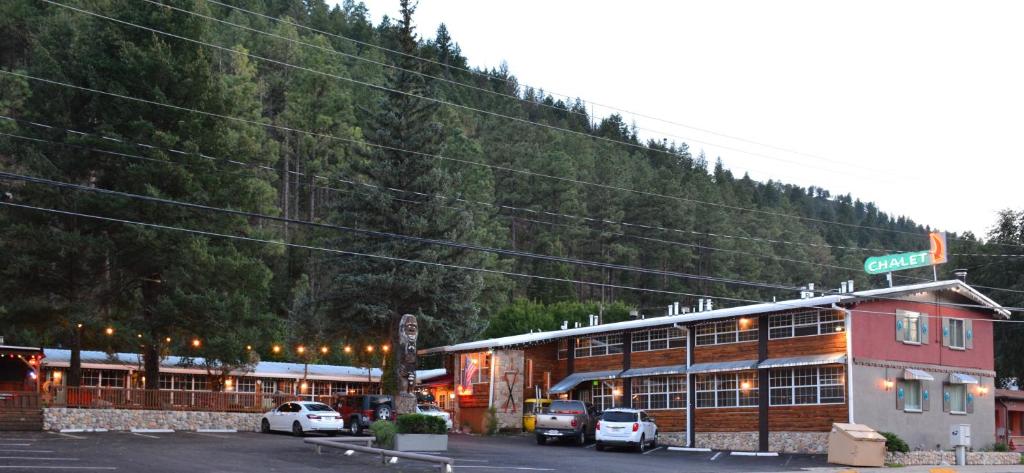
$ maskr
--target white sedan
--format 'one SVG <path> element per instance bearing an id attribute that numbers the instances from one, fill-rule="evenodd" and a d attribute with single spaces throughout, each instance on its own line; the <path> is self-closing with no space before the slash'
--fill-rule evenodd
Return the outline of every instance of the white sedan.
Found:
<path id="1" fill-rule="evenodd" d="M 441 417 L 445 420 L 446 428 L 451 431 L 453 424 L 450 414 L 448 412 L 441 410 L 438 406 L 429 404 L 418 404 L 416 408 L 416 412 L 424 415 Z"/>
<path id="2" fill-rule="evenodd" d="M 264 415 L 261 421 L 261 432 L 266 433 L 273 431 L 289 431 L 297 436 L 301 436 L 308 432 L 323 432 L 329 435 L 334 435 L 344 430 L 344 422 L 341 415 L 326 404 L 315 402 L 305 402 L 297 401 L 285 403 Z"/>
<path id="3" fill-rule="evenodd" d="M 642 452 L 648 448 L 653 448 L 657 446 L 657 427 L 653 418 L 649 417 L 644 410 L 617 408 L 604 411 L 595 426 L 596 450 L 603 450 L 608 446 L 620 446 L 633 447 Z"/>

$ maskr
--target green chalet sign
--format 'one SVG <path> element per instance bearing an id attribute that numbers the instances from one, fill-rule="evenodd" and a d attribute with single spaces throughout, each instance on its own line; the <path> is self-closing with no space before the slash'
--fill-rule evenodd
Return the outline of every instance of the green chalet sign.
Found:
<path id="1" fill-rule="evenodd" d="M 895 271 L 930 266 L 934 263 L 929 250 L 920 251 L 873 257 L 867 258 L 864 264 L 865 271 L 869 274 L 882 274 Z"/>

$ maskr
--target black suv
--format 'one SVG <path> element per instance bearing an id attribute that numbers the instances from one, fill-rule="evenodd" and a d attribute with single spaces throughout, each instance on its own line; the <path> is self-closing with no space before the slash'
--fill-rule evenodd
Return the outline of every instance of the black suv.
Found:
<path id="1" fill-rule="evenodd" d="M 391 421 L 395 420 L 395 413 L 392 396 L 372 394 L 368 395 L 340 395 L 335 398 L 333 408 L 341 413 L 353 435 L 359 435 L 375 421 L 380 420 L 386 420 Z"/>

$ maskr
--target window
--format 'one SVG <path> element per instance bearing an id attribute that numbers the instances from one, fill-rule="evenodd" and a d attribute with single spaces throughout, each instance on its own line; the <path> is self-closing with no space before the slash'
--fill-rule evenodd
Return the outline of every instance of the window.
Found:
<path id="1" fill-rule="evenodd" d="M 622 334 L 606 335 L 576 338 L 575 357 L 579 358 L 617 354 L 621 354 L 623 350 Z"/>
<path id="2" fill-rule="evenodd" d="M 622 404 L 622 387 L 621 380 L 603 380 L 593 387 L 591 393 L 592 404 L 599 410 L 603 410 L 610 409 L 614 407 L 620 407 Z"/>
<path id="3" fill-rule="evenodd" d="M 252 393 L 256 392 L 256 379 L 249 377 L 241 377 L 237 378 L 236 385 L 236 391 L 246 393 Z"/>
<path id="4" fill-rule="evenodd" d="M 686 339 L 685 334 L 681 328 L 669 327 L 671 328 L 654 329 L 635 332 L 632 335 L 632 343 L 631 348 L 633 352 L 637 352 L 661 350 L 672 348 L 685 348 L 686 344 Z"/>
<path id="5" fill-rule="evenodd" d="M 770 385 L 769 398 L 771 406 L 807 404 L 822 404 L 843 403 L 845 398 L 843 367 L 805 367 L 803 368 L 791 368 L 771 369 L 769 377 Z"/>
<path id="6" fill-rule="evenodd" d="M 710 345 L 754 341 L 758 340 L 758 320 L 755 318 L 740 318 L 736 319 L 699 325 L 694 328 L 695 332 L 695 345 Z"/>
<path id="7" fill-rule="evenodd" d="M 922 412 L 922 386 L 920 380 L 904 380 L 904 410 L 911 412 Z"/>
<path id="8" fill-rule="evenodd" d="M 687 392 L 685 376 L 668 376 L 666 377 L 656 377 L 636 378 L 632 379 L 632 407 L 636 409 L 645 409 L 649 410 L 685 408 Z"/>
<path id="9" fill-rule="evenodd" d="M 110 370 L 83 369 L 82 374 L 81 385 L 88 387 L 98 387 L 121 388 L 125 388 L 125 373 L 120 371 Z"/>
<path id="10" fill-rule="evenodd" d="M 567 339 L 563 339 L 558 341 L 557 359 L 562 360 L 567 359 L 568 347 L 567 349 L 568 343 Z"/>
<path id="11" fill-rule="evenodd" d="M 696 396 L 695 402 L 697 407 L 749 407 L 758 405 L 758 395 L 757 372 L 706 374 L 696 375 L 694 379 Z"/>
<path id="12" fill-rule="evenodd" d="M 473 353 L 465 356 L 464 360 L 468 363 L 472 363 L 476 365 L 476 370 L 472 373 L 470 381 L 473 384 L 485 384 L 490 382 L 490 364 L 491 358 L 490 354 L 484 353 Z"/>
<path id="13" fill-rule="evenodd" d="M 949 397 L 949 412 L 956 414 L 967 414 L 967 396 L 965 384 L 951 384 L 946 386 L 946 391 Z"/>
<path id="14" fill-rule="evenodd" d="M 774 339 L 820 335 L 832 333 L 844 331 L 844 320 L 841 312 L 831 311 L 825 312 L 815 311 L 792 314 L 786 314 L 774 315 L 769 318 L 769 338 Z"/>
<path id="15" fill-rule="evenodd" d="M 965 339 L 966 341 L 965 330 L 965 321 L 962 319 L 948 319 L 949 323 L 949 347 L 954 348 L 962 349 L 966 348 Z"/>

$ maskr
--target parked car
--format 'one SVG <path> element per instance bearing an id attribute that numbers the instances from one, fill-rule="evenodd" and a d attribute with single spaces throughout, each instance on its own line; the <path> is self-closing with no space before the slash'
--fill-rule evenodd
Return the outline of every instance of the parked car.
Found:
<path id="1" fill-rule="evenodd" d="M 342 414 L 343 418 L 348 421 L 349 432 L 353 435 L 361 435 L 364 429 L 368 429 L 372 423 L 378 420 L 395 420 L 395 411 L 392 396 L 371 394 L 372 395 L 340 395 L 335 398 L 335 409 Z"/>
<path id="2" fill-rule="evenodd" d="M 287 402 L 265 414 L 261 421 L 261 431 L 267 433 L 274 431 L 289 431 L 297 436 L 301 436 L 308 432 L 322 432 L 332 436 L 345 430 L 344 421 L 340 414 L 329 406 L 319 402 L 298 402 Z"/>
<path id="3" fill-rule="evenodd" d="M 537 444 L 546 445 L 548 438 L 565 439 L 571 439 L 578 445 L 585 445 L 587 440 L 594 438 L 594 425 L 599 413 L 592 404 L 576 400 L 554 400 L 542 413 L 537 415 L 535 430 Z"/>
<path id="4" fill-rule="evenodd" d="M 416 408 L 416 412 L 424 415 L 440 417 L 444 419 L 447 429 L 452 429 L 453 425 L 450 414 L 437 406 L 432 404 L 418 404 Z"/>
<path id="5" fill-rule="evenodd" d="M 657 446 L 657 432 L 658 428 L 653 418 L 649 417 L 644 410 L 616 408 L 604 411 L 595 426 L 596 450 L 603 450 L 608 446 L 622 446 L 635 448 L 641 452 Z"/>

